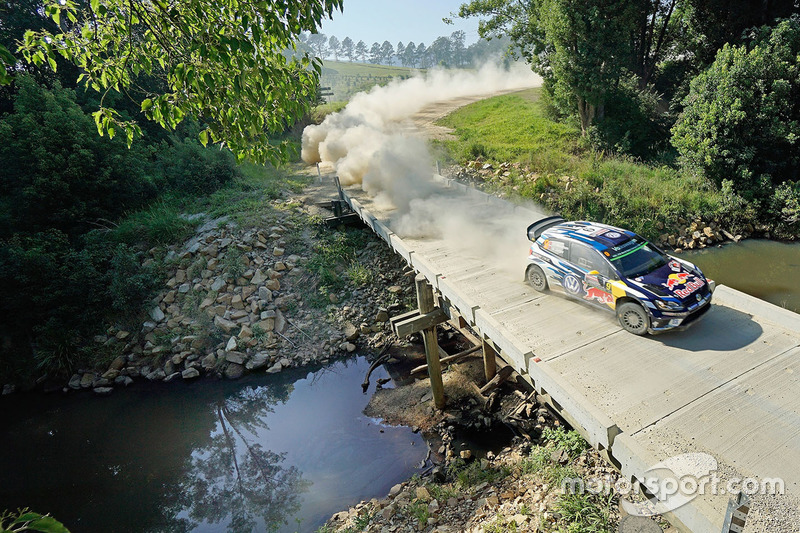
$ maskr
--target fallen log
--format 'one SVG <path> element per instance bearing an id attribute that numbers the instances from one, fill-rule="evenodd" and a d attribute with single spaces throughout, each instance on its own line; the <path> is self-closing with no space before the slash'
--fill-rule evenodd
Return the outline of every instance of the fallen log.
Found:
<path id="1" fill-rule="evenodd" d="M 485 385 L 480 389 L 480 393 L 484 395 L 492 390 L 496 388 L 509 378 L 514 371 L 514 369 L 509 365 L 508 365 L 501 368 L 493 378 Z"/>
<path id="2" fill-rule="evenodd" d="M 482 346 L 475 346 L 473 347 L 453 355 L 444 357 L 440 359 L 440 364 L 449 364 L 476 352 L 480 350 Z M 410 374 L 413 375 L 425 371 L 427 368 L 427 364 L 425 365 L 421 365 L 411 370 Z"/>

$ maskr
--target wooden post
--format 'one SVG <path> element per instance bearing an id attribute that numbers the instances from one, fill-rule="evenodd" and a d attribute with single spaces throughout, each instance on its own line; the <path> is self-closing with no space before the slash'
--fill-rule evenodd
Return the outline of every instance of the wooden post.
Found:
<path id="1" fill-rule="evenodd" d="M 492 346 L 484 339 L 482 340 L 485 376 L 487 383 L 496 375 L 496 352 Z"/>
<path id="2" fill-rule="evenodd" d="M 422 330 L 428 368 L 428 373 L 430 380 L 434 402 L 437 409 L 444 409 L 445 404 L 436 330 L 436 325 Z M 433 292 L 431 287 L 423 274 L 418 274 L 415 279 L 419 311 L 422 316 L 433 311 L 435 307 Z"/>

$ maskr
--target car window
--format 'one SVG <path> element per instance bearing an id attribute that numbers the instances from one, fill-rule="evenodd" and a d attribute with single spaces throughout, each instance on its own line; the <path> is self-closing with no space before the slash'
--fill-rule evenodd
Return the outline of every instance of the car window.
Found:
<path id="1" fill-rule="evenodd" d="M 568 243 L 559 239 L 545 238 L 542 244 L 542 247 L 557 256 L 564 258 L 568 258 L 569 247 Z"/>
<path id="2" fill-rule="evenodd" d="M 632 278 L 645 275 L 650 272 L 666 264 L 667 260 L 663 253 L 654 246 L 637 236 L 621 244 L 604 252 L 609 258 L 612 264 L 626 277 Z"/>
<path id="3" fill-rule="evenodd" d="M 570 261 L 589 271 L 596 270 L 601 275 L 607 278 L 611 278 L 615 277 L 612 268 L 605 259 L 595 250 L 587 246 L 575 243 L 571 244 Z"/>

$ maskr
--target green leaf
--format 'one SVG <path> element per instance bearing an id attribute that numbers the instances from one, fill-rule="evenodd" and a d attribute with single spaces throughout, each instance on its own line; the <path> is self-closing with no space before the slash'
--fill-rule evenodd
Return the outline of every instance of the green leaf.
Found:
<path id="1" fill-rule="evenodd" d="M 152 99 L 147 99 L 143 100 L 141 104 L 141 111 L 143 112 L 149 109 L 153 106 L 153 102 Z"/>
<path id="2" fill-rule="evenodd" d="M 208 131 L 204 130 L 199 133 L 199 139 L 201 143 L 204 147 L 207 146 L 209 140 Z"/>

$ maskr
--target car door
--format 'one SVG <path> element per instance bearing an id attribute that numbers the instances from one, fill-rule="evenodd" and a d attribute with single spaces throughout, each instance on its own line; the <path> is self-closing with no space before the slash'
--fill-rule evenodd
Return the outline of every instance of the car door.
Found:
<path id="1" fill-rule="evenodd" d="M 609 281 L 616 279 L 614 272 L 608 263 L 595 249 L 580 243 L 571 243 L 570 252 L 570 262 L 580 268 L 582 275 L 580 291 L 570 291 L 573 295 L 598 306 L 614 308 L 615 298 L 609 290 Z"/>

